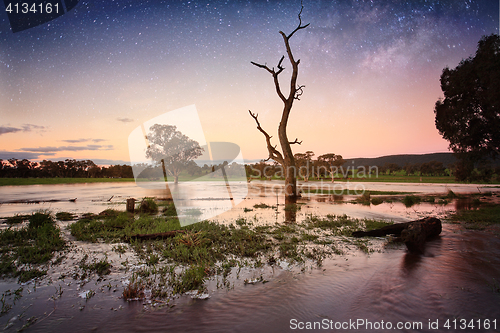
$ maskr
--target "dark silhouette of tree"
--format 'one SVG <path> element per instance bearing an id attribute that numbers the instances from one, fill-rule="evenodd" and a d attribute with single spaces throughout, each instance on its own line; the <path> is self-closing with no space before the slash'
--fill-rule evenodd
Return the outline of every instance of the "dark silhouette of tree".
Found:
<path id="1" fill-rule="evenodd" d="M 159 165 L 162 165 L 169 174 L 174 177 L 174 184 L 178 183 L 179 174 L 189 166 L 189 162 L 202 155 L 203 151 L 198 142 L 177 131 L 176 126 L 156 124 L 150 127 L 147 137 L 149 145 L 146 151 L 146 157 L 151 159 Z"/>
<path id="2" fill-rule="evenodd" d="M 271 143 L 271 137 L 261 126 L 258 120 L 258 115 L 249 111 L 250 114 L 256 122 L 258 130 L 265 136 L 269 155 L 267 160 L 271 159 L 277 162 L 283 167 L 285 174 L 285 197 L 290 198 L 296 198 L 298 195 L 297 191 L 295 159 L 291 147 L 292 144 L 301 144 L 296 138 L 293 142 L 289 141 L 286 131 L 289 117 L 294 101 L 299 99 L 303 92 L 304 85 L 297 86 L 298 67 L 300 59 L 295 60 L 289 42 L 290 39 L 296 32 L 309 26 L 310 24 L 302 25 L 301 17 L 303 5 L 298 15 L 299 23 L 297 27 L 288 35 L 281 31 L 279 31 L 283 39 L 285 45 L 288 58 L 292 67 L 292 72 L 290 80 L 290 90 L 287 97 L 282 92 L 278 77 L 284 70 L 283 64 L 284 56 L 282 56 L 277 65 L 277 69 L 268 67 L 267 64 L 262 64 L 251 62 L 252 64 L 269 72 L 272 76 L 277 94 L 284 104 L 280 123 L 278 129 L 278 136 L 282 152 L 278 151 Z"/>
<path id="3" fill-rule="evenodd" d="M 478 43 L 478 48 L 474 57 L 470 57 L 461 61 L 455 69 L 445 68 L 441 76 L 441 87 L 445 97 L 437 101 L 435 107 L 435 121 L 436 127 L 441 135 L 450 142 L 450 147 L 460 160 L 461 165 L 457 165 L 457 178 L 467 179 L 475 164 L 489 157 L 495 159 L 500 155 L 500 95 L 499 91 L 500 83 L 500 36 L 493 34 L 489 36 L 483 36 Z"/>
<path id="4" fill-rule="evenodd" d="M 328 154 L 324 154 L 317 157 L 318 165 L 319 166 L 317 169 L 320 167 L 325 167 L 327 171 L 330 175 L 331 176 L 331 180 L 333 183 L 335 176 L 335 174 L 338 174 L 338 168 L 343 165 L 345 161 L 341 155 L 337 155 L 333 153 L 326 153 Z"/>
<path id="5" fill-rule="evenodd" d="M 303 178 L 306 183 L 308 181 L 310 176 L 311 176 L 311 167 L 313 166 L 312 161 L 312 157 L 314 156 L 314 152 L 310 151 L 306 151 L 305 153 L 298 153 L 294 154 L 294 158 L 295 160 L 296 166 L 298 169 L 298 175 Z"/>

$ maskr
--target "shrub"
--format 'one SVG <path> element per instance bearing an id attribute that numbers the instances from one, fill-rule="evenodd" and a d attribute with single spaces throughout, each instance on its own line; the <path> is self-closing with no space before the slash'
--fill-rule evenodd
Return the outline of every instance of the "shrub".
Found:
<path id="1" fill-rule="evenodd" d="M 153 198 L 145 198 L 141 201 L 140 205 L 139 210 L 141 213 L 145 213 L 154 214 L 158 213 L 158 206 L 154 200 Z"/>
<path id="2" fill-rule="evenodd" d="M 403 202 L 406 207 L 410 207 L 420 202 L 420 197 L 412 195 L 407 195 L 403 200 Z"/>
<path id="3" fill-rule="evenodd" d="M 33 214 L 28 218 L 29 224 L 29 228 L 33 229 L 41 227 L 47 224 L 51 224 L 54 222 L 50 214 L 48 213 L 44 213 L 38 212 Z"/>

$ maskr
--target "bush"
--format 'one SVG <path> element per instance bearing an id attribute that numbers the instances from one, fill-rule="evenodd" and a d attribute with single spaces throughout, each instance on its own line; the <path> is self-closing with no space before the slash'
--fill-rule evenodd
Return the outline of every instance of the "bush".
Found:
<path id="1" fill-rule="evenodd" d="M 422 200 L 417 196 L 411 195 L 407 195 L 403 200 L 404 205 L 408 208 L 420 202 Z"/>
<path id="2" fill-rule="evenodd" d="M 54 222 L 50 214 L 48 213 L 42 213 L 38 212 L 33 214 L 28 218 L 29 224 L 29 228 L 33 229 L 35 228 L 39 228 L 47 224 L 51 224 Z"/>
<path id="3" fill-rule="evenodd" d="M 140 204 L 139 211 L 142 213 L 154 214 L 158 213 L 158 206 L 156 203 L 153 198 L 144 198 L 141 202 Z"/>

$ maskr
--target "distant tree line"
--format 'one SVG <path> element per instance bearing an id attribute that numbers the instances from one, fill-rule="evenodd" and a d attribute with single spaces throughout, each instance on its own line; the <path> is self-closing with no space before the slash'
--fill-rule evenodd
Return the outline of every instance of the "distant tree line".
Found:
<path id="1" fill-rule="evenodd" d="M 295 154 L 296 168 L 297 177 L 305 181 L 311 179 L 322 180 L 340 178 L 369 178 L 381 175 L 422 176 L 454 176 L 458 181 L 491 182 L 493 179 L 500 180 L 500 167 L 493 167 L 486 165 L 481 165 L 473 170 L 469 170 L 463 171 L 461 162 L 453 163 L 446 166 L 441 161 L 432 161 L 421 163 L 406 163 L 402 166 L 396 163 L 387 162 L 382 165 L 368 165 L 360 166 L 348 165 L 341 155 L 337 155 L 332 153 L 328 154 L 320 155 L 317 159 L 313 159 L 314 154 L 311 150 L 306 152 Z M 272 164 L 261 161 L 257 163 L 246 165 L 247 176 L 252 178 L 269 179 L 277 178 L 282 179 L 284 174 L 281 165 L 276 163 Z M 467 178 L 461 174 L 466 172 Z"/>
<path id="2" fill-rule="evenodd" d="M 226 161 L 219 164 L 209 165 L 205 164 L 201 167 L 193 161 L 188 161 L 182 168 L 179 174 L 183 174 L 184 176 L 188 176 L 188 178 L 198 177 L 213 173 L 222 168 L 224 168 L 225 174 L 229 177 L 234 176 L 238 176 L 242 174 L 242 166 L 234 162 L 230 164 Z M 136 178 L 141 178 L 153 180 L 162 178 L 163 176 L 162 166 L 158 165 L 134 165 L 143 169 Z M 171 175 L 166 175 L 169 180 Z"/>
<path id="3" fill-rule="evenodd" d="M 27 178 L 31 177 L 36 178 L 133 178 L 133 174 L 132 167 L 128 165 L 112 165 L 108 167 L 96 165 L 92 160 L 83 160 L 67 159 L 64 161 L 56 161 L 44 160 L 40 162 L 34 162 L 27 159 L 18 159 L 12 158 L 7 160 L 0 159 L 0 178 Z"/>

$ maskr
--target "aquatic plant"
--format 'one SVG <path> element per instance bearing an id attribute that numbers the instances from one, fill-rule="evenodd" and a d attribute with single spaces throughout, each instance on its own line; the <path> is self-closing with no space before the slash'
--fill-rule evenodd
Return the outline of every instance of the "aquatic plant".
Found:
<path id="1" fill-rule="evenodd" d="M 408 208 L 413 206 L 421 201 L 421 198 L 417 196 L 413 195 L 406 195 L 403 200 L 403 204 Z"/>
<path id="2" fill-rule="evenodd" d="M 60 221 L 69 221 L 74 219 L 75 217 L 75 215 L 71 213 L 67 212 L 60 212 L 56 213 L 56 219 Z"/>
<path id="3" fill-rule="evenodd" d="M 139 211 L 142 213 L 154 214 L 158 213 L 158 206 L 154 200 L 153 198 L 147 198 L 147 197 L 142 200 L 139 207 Z"/>
<path id="4" fill-rule="evenodd" d="M 272 207 L 264 203 L 259 203 L 261 204 L 256 204 L 252 207 L 257 208 L 270 208 Z"/>
<path id="5" fill-rule="evenodd" d="M 127 301 L 135 300 L 139 300 L 144 298 L 144 285 L 141 284 L 137 282 L 133 282 L 135 283 L 129 283 L 124 289 L 122 294 L 122 298 Z"/>

